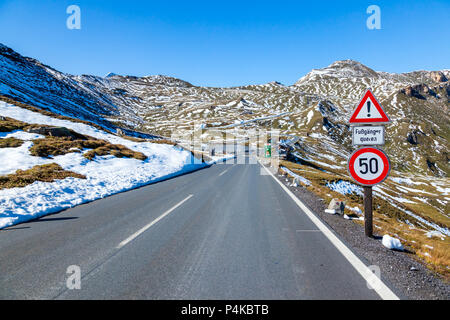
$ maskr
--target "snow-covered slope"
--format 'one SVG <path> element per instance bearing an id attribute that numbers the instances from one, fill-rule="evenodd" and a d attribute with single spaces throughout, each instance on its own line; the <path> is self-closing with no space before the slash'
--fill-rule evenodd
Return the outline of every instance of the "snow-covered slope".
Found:
<path id="1" fill-rule="evenodd" d="M 1 175 L 14 174 L 18 169 L 25 170 L 29 169 L 36 165 L 55 163 L 61 166 L 64 170 L 68 170 L 84 175 L 86 179 L 73 178 L 71 177 L 53 182 L 42 182 L 38 181 L 25 187 L 5 189 L 0 190 L 0 229 L 10 225 L 19 223 L 67 208 L 151 183 L 200 168 L 206 165 L 193 157 L 191 153 L 180 148 L 169 145 L 146 142 L 134 142 L 108 133 L 88 125 L 80 123 L 57 119 L 11 105 L 0 103 L 0 115 L 22 121 L 31 124 L 42 124 L 71 129 L 81 134 L 108 141 L 113 144 L 123 145 L 135 151 L 141 152 L 148 157 L 145 161 L 132 158 L 118 158 L 114 156 L 98 156 L 91 160 L 86 159 L 83 154 L 88 151 L 68 153 L 64 155 L 47 158 L 32 156 L 29 151 L 34 139 L 44 138 L 43 136 L 22 131 L 6 132 L 0 133 L 0 138 L 16 137 L 26 142 L 18 148 L 0 148 Z"/>

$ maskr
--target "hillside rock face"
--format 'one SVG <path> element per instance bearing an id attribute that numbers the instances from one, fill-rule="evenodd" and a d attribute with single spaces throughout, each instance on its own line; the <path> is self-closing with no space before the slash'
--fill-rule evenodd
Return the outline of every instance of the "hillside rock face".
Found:
<path id="1" fill-rule="evenodd" d="M 410 85 L 404 89 L 400 90 L 400 92 L 410 97 L 414 97 L 420 99 L 426 99 L 427 95 L 435 97 L 437 97 L 436 93 L 425 84 L 419 84 L 415 85 Z"/>
<path id="2" fill-rule="evenodd" d="M 444 82 L 448 81 L 447 77 L 445 76 L 443 72 L 438 71 L 434 71 L 430 73 L 430 77 L 433 81 L 438 82 Z"/>
<path id="3" fill-rule="evenodd" d="M 337 61 L 322 69 L 315 69 L 300 79 L 293 85 L 283 85 L 276 81 L 261 85 L 251 85 L 229 88 L 198 87 L 180 79 L 160 75 L 141 77 L 110 74 L 106 77 L 85 75 L 75 76 L 62 73 L 33 59 L 24 57 L 1 44 L 0 49 L 0 95 L 54 112 L 95 122 L 107 128 L 148 132 L 168 137 L 195 126 L 220 130 L 232 130 L 235 136 L 248 134 L 253 129 L 278 129 L 281 137 L 291 140 L 293 136 L 299 139 L 291 153 L 309 163 L 332 163 L 332 167 L 345 167 L 347 157 L 353 150 L 348 120 L 366 90 L 370 88 L 393 122 L 387 126 L 385 149 L 390 156 L 395 170 L 427 175 L 446 176 L 450 173 L 447 152 L 450 148 L 450 119 L 448 110 L 450 98 L 449 70 L 435 71 L 417 71 L 398 74 L 376 71 L 356 61 L 350 60 Z"/>

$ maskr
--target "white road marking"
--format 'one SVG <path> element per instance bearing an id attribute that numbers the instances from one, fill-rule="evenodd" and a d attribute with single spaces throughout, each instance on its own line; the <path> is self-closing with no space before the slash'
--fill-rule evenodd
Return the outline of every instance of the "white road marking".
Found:
<path id="1" fill-rule="evenodd" d="M 372 287 L 383 300 L 399 300 L 399 297 L 394 293 L 383 283 L 381 279 L 374 277 L 374 273 L 347 247 L 344 243 L 335 236 L 331 230 L 326 227 L 326 225 L 319 220 L 314 213 L 309 210 L 286 186 L 274 176 L 272 172 L 260 163 L 260 164 L 276 181 L 282 188 L 294 201 L 319 229 L 332 243 L 349 262 L 366 281 L 371 284 Z M 376 284 L 373 284 L 374 278 L 378 279 Z"/>
<path id="2" fill-rule="evenodd" d="M 221 176 L 225 174 L 228 170 L 228 169 L 219 174 L 219 176 Z"/>
<path id="3" fill-rule="evenodd" d="M 183 200 L 165 212 L 157 218 L 150 223 L 145 226 L 129 237 L 121 242 L 116 248 L 119 249 L 121 248 L 132 241 L 147 230 L 165 217 L 184 203 L 192 197 L 194 196 L 191 194 Z"/>

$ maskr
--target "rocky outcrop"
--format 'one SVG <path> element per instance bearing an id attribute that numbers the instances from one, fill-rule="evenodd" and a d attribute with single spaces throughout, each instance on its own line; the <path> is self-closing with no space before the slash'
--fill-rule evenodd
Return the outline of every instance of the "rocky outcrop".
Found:
<path id="1" fill-rule="evenodd" d="M 68 129 L 64 127 L 60 127 L 40 126 L 33 126 L 26 130 L 30 133 L 33 133 L 47 136 L 56 137 L 66 137 L 70 138 L 74 140 L 88 140 L 85 136 L 78 133 L 72 130 Z"/>
<path id="2" fill-rule="evenodd" d="M 400 93 L 404 94 L 407 96 L 416 98 L 424 100 L 426 100 L 426 96 L 427 96 L 437 97 L 437 94 L 430 88 L 427 85 L 422 83 L 422 84 L 413 85 L 408 86 L 400 91 Z"/>
<path id="3" fill-rule="evenodd" d="M 448 80 L 446 76 L 445 76 L 443 72 L 439 71 L 433 71 L 430 73 L 430 77 L 433 81 L 438 82 L 447 82 Z"/>
<path id="4" fill-rule="evenodd" d="M 318 103 L 318 109 L 320 113 L 324 116 L 330 115 L 336 111 L 336 109 L 334 105 L 331 101 L 325 100 L 323 100 Z"/>
<path id="5" fill-rule="evenodd" d="M 408 133 L 407 138 L 407 140 L 410 144 L 415 145 L 419 144 L 420 142 L 420 136 L 426 136 L 424 135 L 426 134 L 421 131 L 416 129 Z"/>

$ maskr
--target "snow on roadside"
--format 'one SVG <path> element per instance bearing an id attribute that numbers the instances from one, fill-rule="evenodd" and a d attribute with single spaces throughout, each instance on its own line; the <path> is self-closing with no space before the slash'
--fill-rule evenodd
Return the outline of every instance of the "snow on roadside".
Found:
<path id="1" fill-rule="evenodd" d="M 28 150 L 33 142 L 28 141 L 18 148 L 2 148 L 0 155 L 2 165 L 0 174 L 10 173 L 20 167 L 27 169 L 37 164 L 56 163 L 65 169 L 85 175 L 87 179 L 68 178 L 50 183 L 39 181 L 25 187 L 0 190 L 0 229 L 9 226 L 20 223 L 81 204 L 162 180 L 201 168 L 221 159 L 216 157 L 211 163 L 206 164 L 193 157 L 191 153 L 183 149 L 168 145 L 145 142 L 133 142 L 107 133 L 88 125 L 64 120 L 56 119 L 34 112 L 14 106 L 0 104 L 0 115 L 9 117 L 29 123 L 62 126 L 69 128 L 79 133 L 106 140 L 112 143 L 125 145 L 129 148 L 143 153 L 148 156 L 148 160 L 143 161 L 132 158 L 117 158 L 113 156 L 97 156 L 91 161 L 83 157 L 83 153 L 71 153 L 49 159 L 30 156 Z M 14 132 L 2 135 L 21 137 L 26 140 L 35 138 L 23 132 Z"/>

